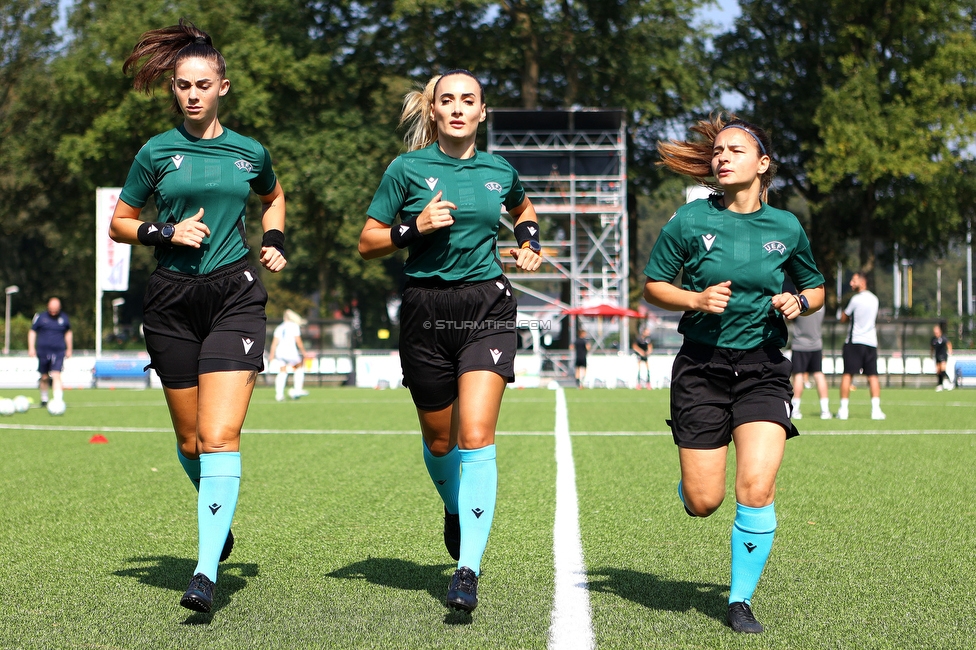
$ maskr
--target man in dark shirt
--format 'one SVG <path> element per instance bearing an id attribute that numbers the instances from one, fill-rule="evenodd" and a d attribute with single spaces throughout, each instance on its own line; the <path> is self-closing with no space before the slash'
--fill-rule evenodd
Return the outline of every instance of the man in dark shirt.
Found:
<path id="1" fill-rule="evenodd" d="M 35 314 L 28 336 L 28 352 L 29 356 L 38 358 L 38 370 L 41 375 L 40 382 L 41 404 L 47 405 L 49 389 L 53 389 L 53 398 L 57 401 L 63 401 L 63 393 L 61 375 L 64 359 L 72 356 L 73 338 L 68 317 L 62 313 L 60 300 L 53 296 L 48 302 L 46 311 Z"/>
<path id="2" fill-rule="evenodd" d="M 952 390 L 953 385 L 949 380 L 946 368 L 948 357 L 952 352 L 952 344 L 944 334 L 940 325 L 933 326 L 933 337 L 931 341 L 931 349 L 935 359 L 937 374 L 937 382 L 936 391 L 940 391 L 944 389 Z"/>

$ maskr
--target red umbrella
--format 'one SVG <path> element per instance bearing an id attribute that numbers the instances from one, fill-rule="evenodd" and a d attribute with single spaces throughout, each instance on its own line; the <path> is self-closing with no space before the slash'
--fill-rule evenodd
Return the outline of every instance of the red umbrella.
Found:
<path id="1" fill-rule="evenodd" d="M 562 313 L 570 315 L 587 316 L 597 316 L 610 317 L 619 316 L 637 318 L 644 317 L 641 313 L 633 309 L 607 304 L 602 304 L 586 307 L 576 307 L 564 309 Z"/>

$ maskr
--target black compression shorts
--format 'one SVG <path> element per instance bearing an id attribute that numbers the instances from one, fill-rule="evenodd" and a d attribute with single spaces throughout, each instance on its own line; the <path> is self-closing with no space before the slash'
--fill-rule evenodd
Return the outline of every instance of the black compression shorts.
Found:
<path id="1" fill-rule="evenodd" d="M 782 425 L 788 439 L 799 434 L 790 419 L 793 392 L 790 380 L 792 365 L 777 347 L 771 347 L 745 351 L 710 347 L 686 340 L 674 361 L 671 382 L 671 419 L 669 423 L 676 446 L 695 449 L 715 449 L 728 445 L 732 440 L 732 430 L 741 425 L 756 421 L 770 421 Z"/>
<path id="2" fill-rule="evenodd" d="M 451 404 L 458 396 L 457 379 L 466 372 L 484 370 L 496 373 L 509 382 L 514 382 L 514 360 L 517 344 L 516 319 L 517 304 L 507 277 L 500 276 L 492 280 L 470 283 L 453 283 L 430 280 L 411 280 L 404 291 L 401 306 L 400 357 L 405 386 L 409 388 L 415 405 L 421 410 L 432 411 L 440 410 Z"/>
<path id="3" fill-rule="evenodd" d="M 189 275 L 157 267 L 150 278 L 144 300 L 144 331 L 151 364 L 165 387 L 172 388 L 186 388 L 197 386 L 199 375 L 211 372 L 242 370 L 262 371 L 266 334 L 266 306 L 268 295 L 255 270 L 242 260 L 204 275 Z"/>

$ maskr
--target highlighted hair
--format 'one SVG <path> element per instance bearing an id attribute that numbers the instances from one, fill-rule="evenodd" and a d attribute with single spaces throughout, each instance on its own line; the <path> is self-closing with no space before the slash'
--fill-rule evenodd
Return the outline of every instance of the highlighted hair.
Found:
<path id="1" fill-rule="evenodd" d="M 431 114 L 437 85 L 441 79 L 454 75 L 463 75 L 474 79 L 478 84 L 482 103 L 484 103 L 484 90 L 480 81 L 471 72 L 461 69 L 455 69 L 433 77 L 429 80 L 422 90 L 417 90 L 409 92 L 405 95 L 398 128 L 405 127 L 404 141 L 408 151 L 412 151 L 424 148 L 437 141 L 437 134 L 436 125 L 431 118 Z"/>
<path id="2" fill-rule="evenodd" d="M 154 83 L 165 74 L 174 72 L 177 65 L 185 59 L 195 57 L 203 58 L 210 62 L 219 79 L 225 79 L 226 67 L 224 58 L 214 47 L 210 36 L 185 19 L 180 17 L 179 24 L 146 32 L 142 35 L 123 65 L 123 73 L 128 74 L 134 72 L 134 88 L 152 95 Z M 174 95 L 173 106 L 175 112 L 182 113 L 179 104 Z"/>
<path id="3" fill-rule="evenodd" d="M 700 184 L 718 193 L 723 193 L 722 188 L 714 181 L 711 165 L 714 143 L 719 133 L 726 128 L 734 128 L 742 130 L 752 136 L 758 156 L 766 155 L 770 157 L 770 163 L 766 171 L 760 176 L 760 200 L 767 202 L 768 190 L 772 183 L 777 166 L 772 157 L 772 148 L 768 134 L 760 127 L 738 118 L 732 113 L 727 114 L 728 120 L 723 118 L 723 113 L 714 114 L 707 120 L 700 120 L 689 130 L 698 137 L 683 141 L 658 142 L 657 149 L 662 159 L 658 164 L 666 166 L 674 172 L 694 178 Z"/>

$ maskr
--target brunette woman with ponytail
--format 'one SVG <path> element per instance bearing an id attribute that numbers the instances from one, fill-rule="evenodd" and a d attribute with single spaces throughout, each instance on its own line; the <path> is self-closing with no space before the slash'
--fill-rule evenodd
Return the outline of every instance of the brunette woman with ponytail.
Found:
<path id="1" fill-rule="evenodd" d="M 285 268 L 284 243 L 285 201 L 267 150 L 260 143 L 222 127 L 218 116 L 219 100 L 231 90 L 223 57 L 214 47 L 210 36 L 182 18 L 180 24 L 144 33 L 122 68 L 135 74 L 134 88 L 151 93 L 161 77 L 173 92 L 173 109 L 184 118 L 179 126 L 151 138 L 136 155 L 113 216 L 109 234 L 117 242 L 154 247 L 157 266 L 148 283 L 144 303 L 144 332 L 152 366 L 159 376 L 176 434 L 178 459 L 197 491 L 198 563 L 180 605 L 199 612 L 211 611 L 219 563 L 228 557 L 235 541 L 230 529 L 237 503 L 241 475 L 240 444 L 241 430 L 257 375 L 263 368 L 267 295 L 256 270 L 249 265 L 245 223 L 246 203 L 252 189 L 262 202 L 260 264 L 273 273 Z M 155 198 L 156 222 L 140 221 L 140 214 L 151 196 Z"/>
<path id="2" fill-rule="evenodd" d="M 716 511 L 725 498 L 726 458 L 730 442 L 736 449 L 735 514 L 731 538 L 732 563 L 728 621 L 736 632 L 755 633 L 764 631 L 751 610 L 751 599 L 771 550 L 776 521 L 774 506 L 775 482 L 787 439 L 798 434 L 791 421 L 791 362 L 780 353 L 787 340 L 786 321 L 821 309 L 824 298 L 823 277 L 817 270 L 805 232 L 794 215 L 766 204 L 775 169 L 769 137 L 761 128 L 730 115 L 728 120 L 719 114 L 692 127 L 693 139 L 658 144 L 662 164 L 715 190 L 711 197 L 682 205 L 659 235 L 646 266 L 645 300 L 659 307 L 684 313 L 678 326 L 685 340 L 672 369 L 670 427 L 679 452 L 681 475 L 676 491 L 691 517 L 707 517 Z M 782 291 L 787 274 L 799 291 L 795 294 Z M 681 274 L 680 287 L 672 283 Z"/>
<path id="3" fill-rule="evenodd" d="M 512 217 L 519 248 L 509 251 L 519 269 L 535 272 L 541 264 L 538 224 L 534 208 L 526 196 L 516 171 L 503 158 L 475 149 L 478 127 L 487 117 L 482 84 L 467 70 L 454 70 L 431 79 L 423 90 L 406 95 L 400 121 L 406 128 L 405 142 L 409 151 L 395 159 L 388 168 L 368 210 L 358 249 L 367 260 L 410 249 L 404 270 L 408 278 L 401 305 L 399 347 L 404 383 L 409 389 L 419 416 L 425 464 L 444 505 L 444 539 L 448 552 L 458 563 L 445 600 L 448 607 L 471 613 L 477 605 L 478 577 L 494 512 L 496 491 L 495 428 L 506 383 L 514 380 L 516 302 L 495 247 L 502 208 Z"/>

